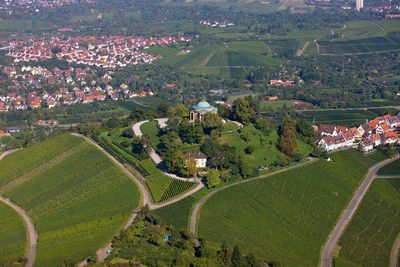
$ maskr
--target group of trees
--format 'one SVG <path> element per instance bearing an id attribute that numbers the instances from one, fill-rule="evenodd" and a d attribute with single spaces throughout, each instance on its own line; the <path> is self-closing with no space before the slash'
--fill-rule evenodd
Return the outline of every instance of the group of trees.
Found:
<path id="1" fill-rule="evenodd" d="M 259 118 L 260 106 L 260 102 L 258 98 L 250 95 L 243 98 L 239 98 L 233 101 L 232 108 L 230 114 L 231 118 L 244 124 L 247 124 L 251 122 L 255 122 L 255 120 Z"/>
<path id="2" fill-rule="evenodd" d="M 171 226 L 165 224 L 156 216 L 143 209 L 138 215 L 133 225 L 127 229 L 122 231 L 120 235 L 114 238 L 113 243 L 113 249 L 109 257 L 107 258 L 106 263 L 112 263 L 113 259 L 120 258 L 129 260 L 129 266 L 137 266 L 142 264 L 148 266 L 168 266 L 185 267 L 189 266 L 198 267 L 258 267 L 265 266 L 272 267 L 277 266 L 276 262 L 262 260 L 251 253 L 243 253 L 238 245 L 233 247 L 225 241 L 221 244 L 209 242 L 203 238 L 199 239 L 199 246 L 194 246 L 194 241 L 193 237 L 184 231 L 180 231 Z"/>

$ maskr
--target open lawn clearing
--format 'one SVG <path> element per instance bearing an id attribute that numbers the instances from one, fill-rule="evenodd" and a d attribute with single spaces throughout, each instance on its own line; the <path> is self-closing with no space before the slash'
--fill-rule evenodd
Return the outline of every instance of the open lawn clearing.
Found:
<path id="1" fill-rule="evenodd" d="M 0 187 L 2 187 L 9 182 L 29 172 L 52 159 L 73 148 L 83 142 L 82 138 L 77 138 L 66 134 L 64 135 L 58 136 L 33 145 L 0 161 Z"/>
<path id="2" fill-rule="evenodd" d="M 238 130 L 238 125 L 233 122 L 229 121 L 228 121 L 223 125 L 223 129 L 222 131 L 223 133 L 232 132 Z"/>
<path id="3" fill-rule="evenodd" d="M 148 135 L 150 137 L 150 141 L 153 148 L 156 149 L 158 145 L 160 142 L 160 131 L 158 127 L 158 122 L 155 120 L 148 122 L 141 125 L 141 130 L 144 135 Z"/>
<path id="4" fill-rule="evenodd" d="M 391 250 L 397 236 L 400 232 L 400 193 L 390 184 L 391 180 L 396 180 L 400 183 L 400 179 L 376 179 L 373 183 L 352 220 L 339 242 L 339 254 L 337 259 L 335 259 L 335 266 L 389 266 L 390 256 Z"/>
<path id="5" fill-rule="evenodd" d="M 376 162 L 379 162 L 385 160 L 387 157 L 381 152 L 377 150 L 371 152 L 367 154 L 366 153 L 366 157 L 367 157 Z"/>
<path id="6" fill-rule="evenodd" d="M 400 177 L 400 160 L 396 160 L 386 165 L 380 169 L 379 170 L 377 174 L 381 176 L 396 176 Z"/>
<path id="7" fill-rule="evenodd" d="M 26 257 L 27 247 L 28 243 L 26 233 L 26 229 L 23 221 L 16 211 L 15 212 L 12 208 L 1 202 L 0 203 L 0 264 L 5 264 L 7 265 L 17 261 L 20 258 Z"/>
<path id="8" fill-rule="evenodd" d="M 66 262 L 76 263 L 88 256 L 93 254 L 97 248 L 102 246 L 118 232 L 139 202 L 139 193 L 134 183 L 127 177 L 104 155 L 93 146 L 85 146 L 61 162 L 27 181 L 11 191 L 6 192 L 5 195 L 24 208 L 34 221 L 38 232 L 38 240 L 37 255 L 35 266 L 59 266 Z M 8 159 L 15 159 L 21 151 L 8 157 Z M 68 134 L 60 138 L 68 138 Z M 78 136 L 73 138 L 81 140 Z M 59 149 L 55 145 L 53 149 Z"/>
<path id="9" fill-rule="evenodd" d="M 276 130 L 274 130 L 267 136 L 258 130 L 252 125 L 244 127 L 242 134 L 245 133 L 251 138 L 247 143 L 241 138 L 241 134 L 237 131 L 221 135 L 220 141 L 229 145 L 235 146 L 237 150 L 245 154 L 245 149 L 251 144 L 254 149 L 253 154 L 244 156 L 244 160 L 248 162 L 253 168 L 269 165 L 274 162 L 279 158 L 285 157 L 277 148 L 278 139 L 278 135 Z M 298 140 L 298 152 L 304 156 L 306 156 L 312 151 L 311 147 Z"/>
<path id="10" fill-rule="evenodd" d="M 252 252 L 266 259 L 279 261 L 282 265 L 295 266 L 317 266 L 321 248 L 340 214 L 350 199 L 354 190 L 366 173 L 368 166 L 359 158 L 365 156 L 356 152 L 344 151 L 332 155 L 333 162 L 319 161 L 306 167 L 301 167 L 276 175 L 264 180 L 259 180 L 226 189 L 218 193 L 209 200 L 201 211 L 199 225 L 199 235 L 211 241 L 221 242 L 225 240 L 232 244 L 239 244 L 245 252 Z"/>
<path id="11" fill-rule="evenodd" d="M 262 111 L 273 110 L 288 109 L 292 109 L 296 107 L 296 101 L 289 101 L 283 100 L 280 100 L 276 101 L 262 101 L 260 104 L 260 108 Z"/>

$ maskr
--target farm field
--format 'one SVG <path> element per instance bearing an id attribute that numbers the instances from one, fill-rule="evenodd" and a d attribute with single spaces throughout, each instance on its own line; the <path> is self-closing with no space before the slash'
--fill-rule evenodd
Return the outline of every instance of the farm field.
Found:
<path id="1" fill-rule="evenodd" d="M 251 252 L 267 260 L 277 261 L 283 266 L 314 266 L 318 265 L 320 250 L 340 214 L 352 196 L 353 192 L 367 171 L 370 161 L 357 151 L 343 151 L 332 155 L 333 163 L 322 160 L 307 166 L 299 168 L 267 178 L 232 187 L 222 191 L 215 195 L 205 204 L 200 214 L 198 234 L 208 240 L 218 242 L 226 241 L 231 244 L 239 244 L 244 253 Z"/>
<path id="2" fill-rule="evenodd" d="M 53 25 L 50 23 L 46 21 L 34 20 L 6 20 L 0 19 L 0 30 L 17 30 L 21 31 L 38 30 L 50 29 Z"/>
<path id="3" fill-rule="evenodd" d="M 74 264 L 91 255 L 100 247 L 110 240 L 119 230 L 130 215 L 132 211 L 139 203 L 139 193 L 134 183 L 127 177 L 105 156 L 96 148 L 87 143 L 83 143 L 82 138 L 66 135 L 62 135 L 28 148 L 30 152 L 40 158 L 54 150 L 59 150 L 62 146 L 58 147 L 57 142 L 67 145 L 77 143 L 81 144 L 70 150 L 70 154 L 46 168 L 38 166 L 31 172 L 28 164 L 26 170 L 29 175 L 12 187 L 3 186 L 2 190 L 6 189 L 4 195 L 10 198 L 24 209 L 32 218 L 37 228 L 38 238 L 37 256 L 35 266 L 59 266 L 65 263 Z M 8 162 L 19 162 L 21 155 L 27 151 L 23 150 L 7 157 Z M 6 172 L 10 166 L 1 167 L 1 173 Z M 41 146 L 50 148 L 47 150 L 40 150 Z"/>
<path id="4" fill-rule="evenodd" d="M 391 183 L 400 185 L 400 178 L 391 178 L 389 179 L 376 179 L 373 183 L 348 227 L 339 242 L 338 253 L 337 258 L 335 258 L 335 266 L 389 266 L 390 254 L 392 247 L 397 236 L 400 232 L 400 191 Z"/>
<path id="5" fill-rule="evenodd" d="M 7 157 L 0 161 L 0 191 L 3 186 L 12 180 L 14 180 L 26 173 L 31 171 L 35 168 L 42 165 L 47 165 L 49 161 L 76 147 L 82 143 L 83 139 L 78 138 L 68 135 L 61 136 L 57 136 L 40 143 L 35 144 L 9 157 Z"/>
<path id="6" fill-rule="evenodd" d="M 188 53 L 182 53 L 176 48 L 150 48 L 145 51 L 161 54 L 165 57 L 159 63 L 178 66 L 190 72 L 201 74 L 211 74 L 226 78 L 237 78 L 242 76 L 248 67 L 255 66 L 262 66 L 280 63 L 280 61 L 271 57 L 271 49 L 264 41 L 232 41 L 217 45 L 206 46 L 200 47 L 196 47 Z"/>
<path id="7" fill-rule="evenodd" d="M 241 137 L 241 134 L 238 132 L 234 132 L 221 135 L 220 142 L 228 144 L 234 146 L 245 154 L 245 150 L 249 143 L 254 147 L 254 152 L 250 155 L 245 155 L 244 159 L 249 163 L 249 165 L 255 168 L 264 166 L 268 165 L 272 163 L 278 159 L 285 156 L 280 152 L 276 146 L 278 139 L 278 135 L 276 131 L 274 131 L 268 136 L 266 136 L 258 130 L 252 125 L 245 127 L 242 132 L 249 136 L 250 140 L 246 143 Z M 312 150 L 312 148 L 299 140 L 297 140 L 298 144 L 298 153 L 306 157 Z"/>
<path id="8" fill-rule="evenodd" d="M 383 176 L 399 176 L 400 178 L 400 160 L 396 160 L 386 165 L 379 169 L 377 174 Z"/>
<path id="9" fill-rule="evenodd" d="M 329 124 L 329 123 L 347 126 L 358 126 L 362 123 L 364 123 L 366 119 L 370 120 L 374 118 L 388 113 L 392 113 L 396 111 L 395 109 L 383 109 L 376 108 L 378 109 L 360 110 L 343 110 L 311 111 L 302 112 L 301 114 L 310 122 L 314 120 L 314 117 L 317 124 Z"/>
<path id="10" fill-rule="evenodd" d="M 24 258 L 27 250 L 28 240 L 27 242 L 26 229 L 24 223 L 21 217 L 12 208 L 1 202 L 0 203 L 0 264 L 10 265 L 15 262 L 20 258 Z"/>

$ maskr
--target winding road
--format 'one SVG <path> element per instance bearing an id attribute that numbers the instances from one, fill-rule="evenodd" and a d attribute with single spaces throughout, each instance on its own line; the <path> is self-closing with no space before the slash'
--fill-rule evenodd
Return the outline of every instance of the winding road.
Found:
<path id="1" fill-rule="evenodd" d="M 27 232 L 29 239 L 29 253 L 25 267 L 32 267 L 35 261 L 36 256 L 37 242 L 37 238 L 38 236 L 36 231 L 35 226 L 32 220 L 27 214 L 24 209 L 12 202 L 11 200 L 0 195 L 0 201 L 7 205 L 16 211 L 23 219 L 27 227 Z M 7 151 L 0 155 L 0 160 L 11 154 L 20 150 L 21 149 L 13 149 L 15 150 L 11 150 Z"/>
<path id="2" fill-rule="evenodd" d="M 328 240 L 323 249 L 322 254 L 320 260 L 320 266 L 325 267 L 332 267 L 332 254 L 334 250 L 337 245 L 340 238 L 343 234 L 346 228 L 350 222 L 360 204 L 368 189 L 374 180 L 379 169 L 385 165 L 400 158 L 400 155 L 395 158 L 386 160 L 374 165 L 369 169 L 368 173 L 363 181 L 354 194 L 352 199 L 347 207 L 344 211 L 328 238 Z"/>
<path id="3" fill-rule="evenodd" d="M 399 257 L 400 243 L 400 233 L 396 240 L 392 250 L 391 252 L 390 267 L 396 267 L 400 266 L 400 263 L 398 261 Z"/>
<path id="4" fill-rule="evenodd" d="M 149 210 L 154 210 L 165 207 L 169 205 L 173 204 L 189 196 L 202 189 L 204 186 L 201 182 L 195 187 L 188 191 L 174 198 L 164 202 L 157 204 L 153 202 L 151 195 L 144 182 L 144 181 L 134 175 L 121 163 L 111 155 L 98 144 L 91 139 L 83 135 L 75 133 L 71 133 L 72 135 L 77 136 L 83 138 L 88 142 L 96 147 L 122 170 L 130 179 L 136 183 L 141 194 L 141 201 L 138 207 L 133 211 L 131 216 L 128 221 L 125 225 L 123 229 L 127 229 L 131 225 L 132 225 L 137 215 L 137 211 L 139 211 L 141 207 L 145 207 L 147 206 Z M 112 250 L 112 243 L 108 242 L 103 248 L 98 249 L 96 253 L 98 262 L 103 262 L 108 256 L 110 250 Z M 79 267 L 87 266 L 86 259 L 78 264 Z"/>
<path id="5" fill-rule="evenodd" d="M 161 171 L 167 176 L 168 176 L 173 179 L 191 182 L 201 183 L 200 179 L 195 177 L 189 178 L 184 178 L 168 172 L 168 171 L 162 162 L 162 158 L 160 156 L 155 150 L 153 147 L 150 147 L 150 157 L 152 160 Z M 132 126 L 132 130 L 133 130 L 135 136 L 141 137 L 143 134 L 141 130 L 141 126 L 146 123 L 150 121 L 149 120 L 145 120 L 140 122 L 136 123 Z M 168 120 L 167 118 L 160 118 L 154 120 L 158 121 L 160 128 L 164 128 L 168 125 L 166 124 Z"/>
<path id="6" fill-rule="evenodd" d="M 307 160 L 303 162 L 293 166 L 286 168 L 270 173 L 262 175 L 252 178 L 246 180 L 242 180 L 225 186 L 219 188 L 209 193 L 199 200 L 193 208 L 191 212 L 190 219 L 189 231 L 194 235 L 196 235 L 197 231 L 197 221 L 200 215 L 200 213 L 201 209 L 208 200 L 217 193 L 221 191 L 237 185 L 250 182 L 256 180 L 264 179 L 280 173 L 286 172 L 292 169 L 304 166 L 305 165 L 309 164 L 317 160 L 316 158 L 308 158 Z"/>

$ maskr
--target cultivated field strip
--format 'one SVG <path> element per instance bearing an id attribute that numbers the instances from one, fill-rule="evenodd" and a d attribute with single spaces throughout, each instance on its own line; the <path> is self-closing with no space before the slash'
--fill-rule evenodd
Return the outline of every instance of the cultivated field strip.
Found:
<path id="1" fill-rule="evenodd" d="M 275 260 L 286 266 L 314 266 L 318 265 L 320 250 L 341 212 L 348 202 L 354 190 L 364 176 L 369 165 L 364 160 L 354 159 L 365 156 L 351 151 L 346 151 L 332 155 L 333 162 L 320 161 L 305 167 L 272 176 L 268 179 L 255 181 L 223 190 L 208 200 L 201 211 L 199 225 L 199 235 L 213 241 L 225 241 L 239 245 L 245 251 L 251 251 L 266 260 Z"/>
<path id="2" fill-rule="evenodd" d="M 347 229 L 339 242 L 339 255 L 335 262 L 340 266 L 361 266 L 372 267 L 389 266 L 391 250 L 395 240 L 400 232 L 400 193 L 396 187 L 400 180 L 395 178 L 387 179 L 376 179 L 371 186 Z"/>
<path id="3" fill-rule="evenodd" d="M 51 164 L 45 169 L 32 175 L 22 183 L 15 186 L 4 194 L 27 211 L 34 221 L 38 235 L 37 256 L 35 266 L 60 266 L 64 264 L 74 264 L 91 255 L 100 247 L 109 241 L 123 226 L 139 203 L 139 193 L 134 183 L 100 151 L 95 147 L 85 142 L 67 152 L 68 156 L 62 156 L 57 164 Z M 83 138 L 67 135 L 58 137 L 59 142 L 82 143 Z M 19 160 L 18 153 L 7 158 Z M 35 149 L 31 149 L 30 153 L 36 153 Z M 57 145 L 52 148 L 57 151 Z M 28 168 L 28 173 L 34 168 Z"/>
<path id="4" fill-rule="evenodd" d="M 25 174 L 40 165 L 44 164 L 55 157 L 69 150 L 83 142 L 83 139 L 74 137 L 67 134 L 61 135 L 33 145 L 9 156 L 0 161 L 0 187 L 1 187 L 13 180 Z"/>
<path id="5" fill-rule="evenodd" d="M 24 183 L 28 181 L 33 177 L 34 177 L 56 165 L 59 164 L 69 157 L 73 156 L 86 146 L 87 148 L 88 144 L 86 143 L 80 143 L 79 145 L 75 146 L 68 150 L 67 150 L 61 154 L 58 155 L 46 162 L 38 166 L 21 176 L 11 181 L 0 188 L 0 194 L 4 194 L 6 192 L 10 191 Z"/>
<path id="6" fill-rule="evenodd" d="M 11 263 L 16 262 L 18 258 L 22 258 L 26 256 L 27 247 L 28 243 L 26 235 L 26 229 L 24 224 L 22 220 L 16 212 L 5 204 L 1 202 L 0 203 L 0 264 L 11 265 Z"/>

